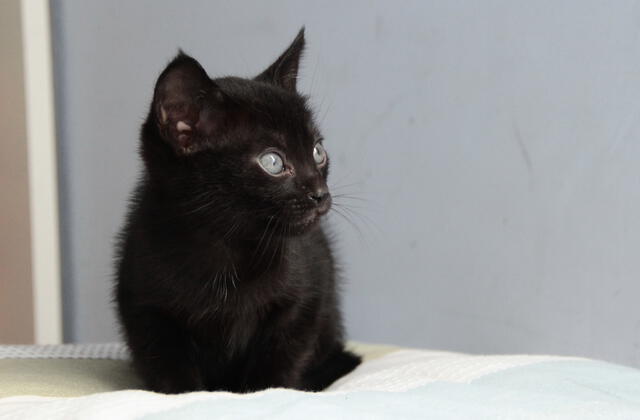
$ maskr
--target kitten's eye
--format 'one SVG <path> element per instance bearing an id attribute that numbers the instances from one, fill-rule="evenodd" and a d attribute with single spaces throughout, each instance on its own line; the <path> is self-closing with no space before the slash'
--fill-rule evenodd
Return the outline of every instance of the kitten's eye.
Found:
<path id="1" fill-rule="evenodd" d="M 268 173 L 272 175 L 277 175 L 283 172 L 284 168 L 283 158 L 277 153 L 273 152 L 269 152 L 264 154 L 259 158 L 259 162 L 263 169 Z"/>
<path id="2" fill-rule="evenodd" d="M 320 165 L 324 164 L 327 158 L 326 152 L 322 145 L 319 143 L 315 145 L 313 152 L 314 162 L 315 160 L 316 164 Z"/>

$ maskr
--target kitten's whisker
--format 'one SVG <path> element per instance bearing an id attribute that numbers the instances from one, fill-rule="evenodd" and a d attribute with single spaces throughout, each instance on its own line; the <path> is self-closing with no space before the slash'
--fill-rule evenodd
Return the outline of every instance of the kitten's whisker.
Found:
<path id="1" fill-rule="evenodd" d="M 265 254 L 270 245 L 279 222 L 277 219 L 276 222 L 273 227 L 270 231 L 267 237 L 267 240 L 264 245 L 257 260 L 257 261 L 261 261 L 264 256 L 266 256 Z M 272 219 L 276 217 L 275 213 L 272 217 Z M 267 227 L 268 228 L 269 224 Z"/>
<path id="2" fill-rule="evenodd" d="M 282 264 L 285 259 L 287 238 L 288 236 L 289 229 L 289 225 L 285 223 L 284 225 L 283 223 L 283 231 L 281 235 L 281 239 L 279 252 L 279 256 L 278 263 Z"/>
<path id="3" fill-rule="evenodd" d="M 240 222 L 233 222 L 233 223 L 230 229 L 223 235 L 223 239 L 226 241 L 230 239 L 235 230 L 239 228 L 240 224 Z"/>
<path id="4" fill-rule="evenodd" d="M 380 234 L 382 231 L 372 218 L 371 218 L 365 214 L 358 211 L 357 210 L 361 209 L 358 207 L 350 206 L 342 204 L 341 207 L 345 210 L 349 212 L 353 215 L 360 218 L 362 221 L 370 224 L 370 226 L 377 230 Z"/>
<path id="5" fill-rule="evenodd" d="M 235 280 L 238 280 L 239 282 L 238 274 L 235 265 L 235 264 L 232 259 L 231 261 L 233 273 L 233 274 L 231 278 L 234 289 L 238 289 L 237 288 Z"/>
<path id="6" fill-rule="evenodd" d="M 359 189 L 364 185 L 364 180 L 355 181 L 347 184 L 343 184 L 343 181 L 353 179 L 353 175 L 355 170 L 354 168 L 350 168 L 347 172 L 343 173 L 338 179 L 331 179 L 330 182 L 335 188 L 341 188 L 353 186 L 358 186 Z"/>
<path id="7" fill-rule="evenodd" d="M 339 195 L 331 195 L 334 200 L 334 202 L 339 202 L 343 200 L 348 201 L 352 201 L 370 204 L 370 200 L 365 198 L 362 198 L 354 196 L 350 196 L 338 194 Z M 360 207 L 355 207 L 358 208 L 362 208 Z M 369 207 L 368 205 L 367 208 Z"/>
<path id="8" fill-rule="evenodd" d="M 319 121 L 318 125 L 322 125 L 332 106 L 334 101 L 334 99 L 330 99 L 330 101 L 323 114 Z M 326 95 L 323 95 L 323 104 L 324 102 L 324 96 Z"/>
<path id="9" fill-rule="evenodd" d="M 219 275 L 219 271 L 216 271 L 213 276 L 213 280 L 211 283 L 211 290 L 214 291 L 215 289 L 215 296 L 218 297 L 219 293 L 219 279 L 218 281 Z"/>
<path id="10" fill-rule="evenodd" d="M 276 240 L 277 240 L 281 241 L 276 245 L 278 246 L 273 246 L 273 250 L 268 264 L 266 268 L 268 270 L 275 259 L 275 257 L 280 251 L 282 244 L 285 240 L 284 236 L 283 236 L 285 224 L 281 223 L 279 223 L 273 229 L 274 233 L 278 230 L 277 227 L 281 227 L 281 232 L 277 235 L 275 235 Z"/>
<path id="11" fill-rule="evenodd" d="M 311 85 L 309 91 L 310 96 L 315 96 L 314 91 L 315 84 L 316 80 L 318 66 L 319 60 L 319 56 L 316 56 L 316 62 L 314 68 L 314 69 L 311 80 Z"/>
<path id="12" fill-rule="evenodd" d="M 208 202 L 207 202 L 196 208 L 186 212 L 182 214 L 182 216 L 186 216 L 195 214 L 208 208 L 216 204 L 218 204 L 213 200 Z"/>
<path id="13" fill-rule="evenodd" d="M 261 237 L 257 244 L 251 259 L 253 260 L 256 256 L 257 253 L 268 230 L 271 223 L 275 216 L 276 215 L 273 215 L 269 217 L 268 221 Z"/>
<path id="14" fill-rule="evenodd" d="M 228 297 L 228 284 L 227 277 L 228 273 L 225 268 L 224 274 L 223 276 L 223 280 L 224 298 L 224 302 L 226 302 Z"/>
<path id="15" fill-rule="evenodd" d="M 362 184 L 362 182 L 352 182 L 354 183 L 346 184 L 334 184 L 331 186 L 331 190 L 334 191 L 342 189 L 347 188 L 354 186 L 361 186 Z M 342 179 L 343 179 L 347 177 L 343 177 Z"/>
<path id="16" fill-rule="evenodd" d="M 361 241 L 364 242 L 364 236 L 359 226 L 353 222 L 350 218 L 339 210 L 339 207 L 332 207 L 332 211 L 339 215 L 353 227 L 356 231 Z"/>
<path id="17" fill-rule="evenodd" d="M 369 227 L 374 229 L 378 234 L 382 234 L 382 230 L 379 227 L 371 218 L 366 215 L 355 210 L 353 206 L 349 206 L 342 203 L 336 203 L 335 205 L 350 215 L 358 218 L 361 222 Z"/>

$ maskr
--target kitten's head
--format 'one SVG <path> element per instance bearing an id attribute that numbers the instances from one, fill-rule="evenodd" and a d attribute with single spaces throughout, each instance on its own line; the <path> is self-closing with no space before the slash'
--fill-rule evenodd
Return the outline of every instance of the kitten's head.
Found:
<path id="1" fill-rule="evenodd" d="M 151 179 L 169 191 L 167 197 L 185 207 L 185 213 L 219 226 L 263 232 L 267 225 L 278 226 L 281 234 L 300 234 L 310 229 L 331 207 L 331 199 L 326 182 L 329 160 L 322 144 L 322 138 L 304 97 L 297 92 L 296 85 L 299 63 L 304 47 L 304 28 L 282 55 L 263 72 L 253 79 L 230 77 L 211 79 L 197 61 L 181 52 L 164 70 L 156 85 L 151 111 L 143 129 L 142 153 Z"/>

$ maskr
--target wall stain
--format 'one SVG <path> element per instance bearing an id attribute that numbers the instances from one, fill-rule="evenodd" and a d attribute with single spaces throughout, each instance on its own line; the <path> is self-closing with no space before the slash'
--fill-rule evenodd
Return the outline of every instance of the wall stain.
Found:
<path id="1" fill-rule="evenodd" d="M 525 142 L 524 142 L 522 134 L 518 124 L 515 120 L 512 120 L 513 123 L 514 137 L 522 158 L 526 166 L 529 180 L 529 185 L 530 189 L 533 189 L 534 184 L 533 169 L 533 165 L 531 157 Z"/>

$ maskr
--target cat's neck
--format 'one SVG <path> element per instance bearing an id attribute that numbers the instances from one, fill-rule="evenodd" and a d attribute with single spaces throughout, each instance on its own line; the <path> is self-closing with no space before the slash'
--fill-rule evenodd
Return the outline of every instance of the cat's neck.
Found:
<path id="1" fill-rule="evenodd" d="M 226 273 L 233 272 L 236 276 L 254 278 L 270 272 L 281 271 L 286 264 L 286 255 L 294 238 L 284 235 L 281 228 L 267 224 L 253 228 L 237 221 L 217 221 L 196 213 L 183 213 L 180 205 L 176 206 L 174 200 L 158 200 L 156 196 L 149 194 L 146 208 L 152 210 L 141 217 L 148 229 L 160 233 L 163 238 L 172 240 L 159 240 L 156 245 L 168 248 L 163 251 L 173 254 L 177 243 L 182 248 L 180 252 L 190 265 L 207 267 L 207 271 L 217 270 Z M 156 205 L 165 202 L 166 207 Z M 156 203 L 155 207 L 150 203 Z"/>
<path id="2" fill-rule="evenodd" d="M 287 253 L 290 247 L 291 238 L 280 235 L 272 234 L 264 237 L 257 238 L 253 236 L 227 239 L 217 239 L 213 245 L 214 252 L 219 255 L 224 252 L 227 263 L 235 266 L 239 276 L 251 278 L 258 278 L 273 272 L 280 272 L 286 265 L 287 257 Z"/>

